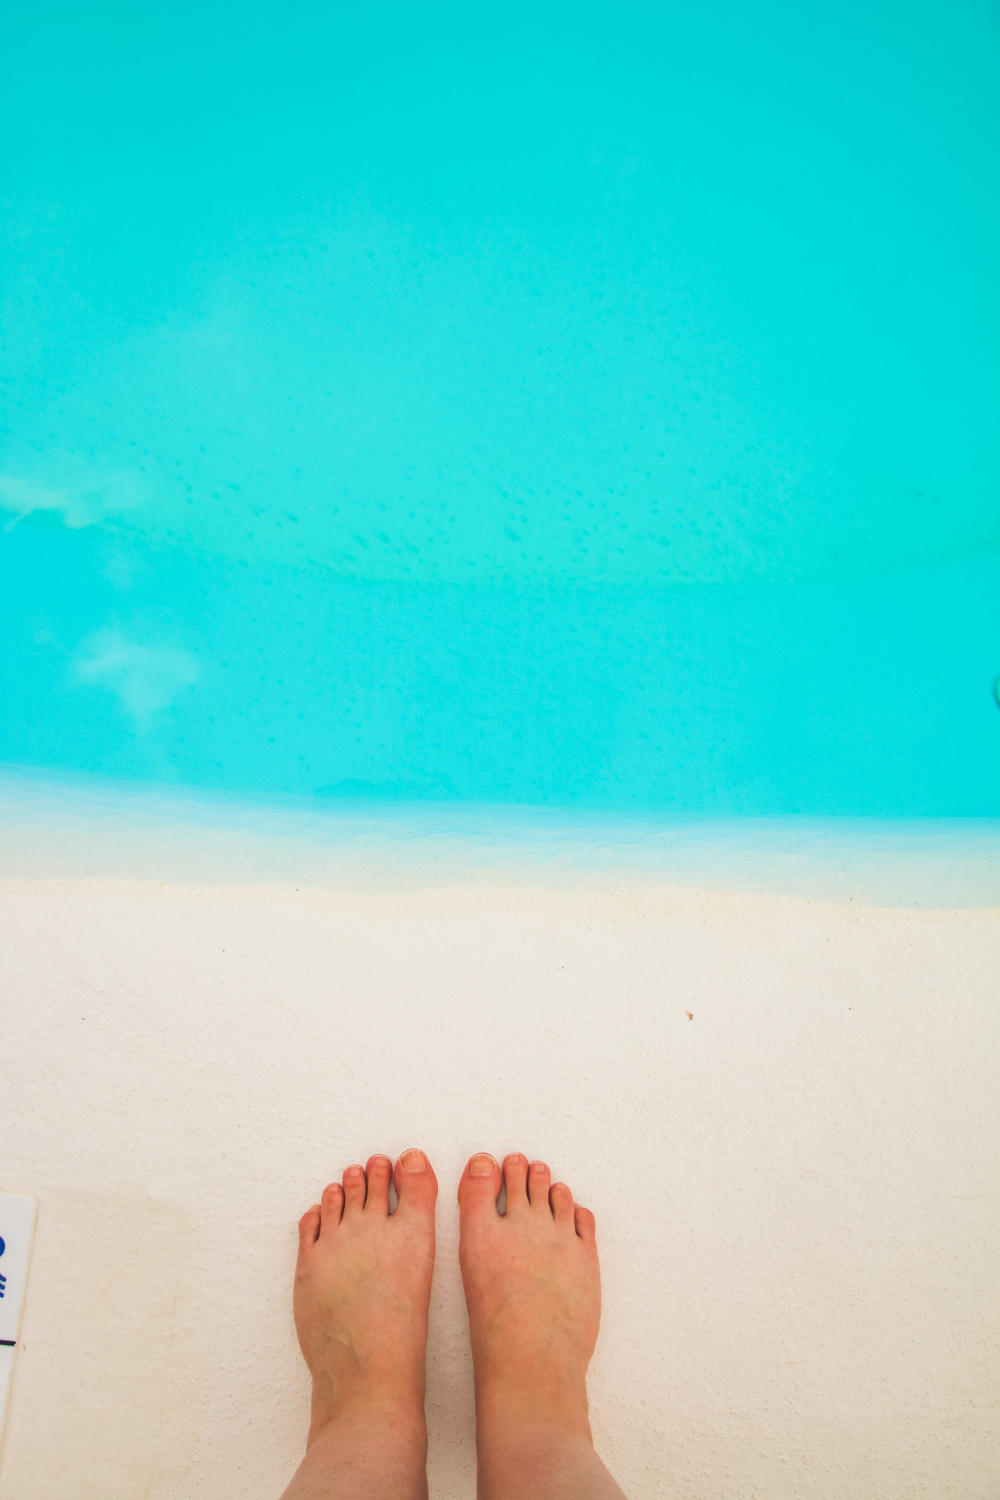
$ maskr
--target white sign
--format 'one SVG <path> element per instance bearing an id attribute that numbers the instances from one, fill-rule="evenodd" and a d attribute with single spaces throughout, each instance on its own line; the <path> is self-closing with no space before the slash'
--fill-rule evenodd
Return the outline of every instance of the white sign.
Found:
<path id="1" fill-rule="evenodd" d="M 2 1439 L 12 1382 L 14 1363 L 20 1331 L 37 1205 L 34 1197 L 0 1193 L 0 1443 Z"/>

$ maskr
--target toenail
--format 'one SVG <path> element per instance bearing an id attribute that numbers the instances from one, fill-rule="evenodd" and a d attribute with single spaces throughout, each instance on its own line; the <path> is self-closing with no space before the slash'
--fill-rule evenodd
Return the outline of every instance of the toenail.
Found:
<path id="1" fill-rule="evenodd" d="M 399 1164 L 403 1170 L 412 1173 L 420 1173 L 426 1171 L 428 1166 L 427 1158 L 421 1149 L 411 1148 L 400 1155 Z"/>
<path id="2" fill-rule="evenodd" d="M 347 1168 L 344 1173 L 345 1177 L 355 1178 L 363 1175 L 363 1168 L 359 1165 L 352 1165 Z"/>
<path id="3" fill-rule="evenodd" d="M 491 1175 L 496 1167 L 496 1160 L 489 1154 L 481 1153 L 472 1157 L 469 1166 L 469 1175 L 478 1177 Z"/>
<path id="4" fill-rule="evenodd" d="M 530 1162 L 530 1170 L 543 1171 L 547 1170 L 547 1164 L 543 1161 L 538 1160 Z"/>

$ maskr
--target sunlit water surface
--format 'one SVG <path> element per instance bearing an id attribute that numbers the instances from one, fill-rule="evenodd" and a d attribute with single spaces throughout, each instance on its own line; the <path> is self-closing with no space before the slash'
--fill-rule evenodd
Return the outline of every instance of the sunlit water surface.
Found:
<path id="1" fill-rule="evenodd" d="M 4 327 L 1 759 L 11 765 L 325 804 L 441 801 L 666 816 L 980 817 L 1000 814 L 1000 540 L 998 398 L 996 7 L 983 3 L 712 4 L 696 6 L 348 9 L 326 5 L 30 5 L 7 17 L 3 113 Z"/>

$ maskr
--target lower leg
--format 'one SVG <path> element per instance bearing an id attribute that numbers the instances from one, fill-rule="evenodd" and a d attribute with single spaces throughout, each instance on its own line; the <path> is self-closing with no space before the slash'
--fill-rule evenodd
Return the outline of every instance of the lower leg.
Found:
<path id="1" fill-rule="evenodd" d="M 462 1271 L 468 1305 L 475 1372 L 479 1498 L 483 1500 L 623 1500 L 622 1492 L 594 1451 L 588 1418 L 586 1372 L 596 1342 L 600 1309 L 600 1281 L 593 1214 L 574 1205 L 568 1187 L 550 1184 L 549 1168 L 518 1155 L 505 1158 L 503 1173 L 507 1194 L 507 1212 L 501 1219 L 496 1208 L 502 1175 L 493 1158 L 481 1154 L 468 1164 L 460 1186 Z"/>
<path id="2" fill-rule="evenodd" d="M 363 1500 L 427 1500 L 426 1459 L 426 1429 L 421 1416 L 413 1420 L 399 1422 L 392 1416 L 371 1410 L 352 1411 L 348 1409 L 329 1421 L 315 1436 L 311 1433 L 305 1457 L 281 1500 Z"/>
<path id="3" fill-rule="evenodd" d="M 371 1157 L 366 1170 L 348 1167 L 343 1180 L 326 1188 L 321 1202 L 300 1220 L 300 1245 L 293 1306 L 300 1344 L 313 1378 L 311 1420 L 306 1455 L 285 1493 L 284 1500 L 426 1500 L 426 1429 L 424 1415 L 425 1348 L 433 1256 L 436 1179 L 421 1151 L 405 1152 L 395 1168 L 398 1208 L 389 1216 L 388 1189 L 393 1166 L 387 1157 Z"/>
<path id="4" fill-rule="evenodd" d="M 540 1428 L 533 1431 L 521 1431 L 511 1442 L 498 1433 L 496 1441 L 479 1441 L 478 1500 L 624 1500 L 623 1493 L 595 1452 L 589 1438 L 567 1434 L 559 1428 Z"/>

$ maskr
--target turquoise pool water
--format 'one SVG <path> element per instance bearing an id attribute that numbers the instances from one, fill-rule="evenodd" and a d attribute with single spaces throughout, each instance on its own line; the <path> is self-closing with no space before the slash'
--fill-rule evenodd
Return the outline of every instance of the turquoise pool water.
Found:
<path id="1" fill-rule="evenodd" d="M 980 816 L 1000 814 L 1000 487 L 997 246 L 1000 16 L 991 3 L 707 4 L 521 7 L 270 5 L 36 5 L 7 16 L 4 45 L 2 583 L 3 697 L 0 760 L 10 764 L 267 796 L 464 801 L 724 815 Z"/>

